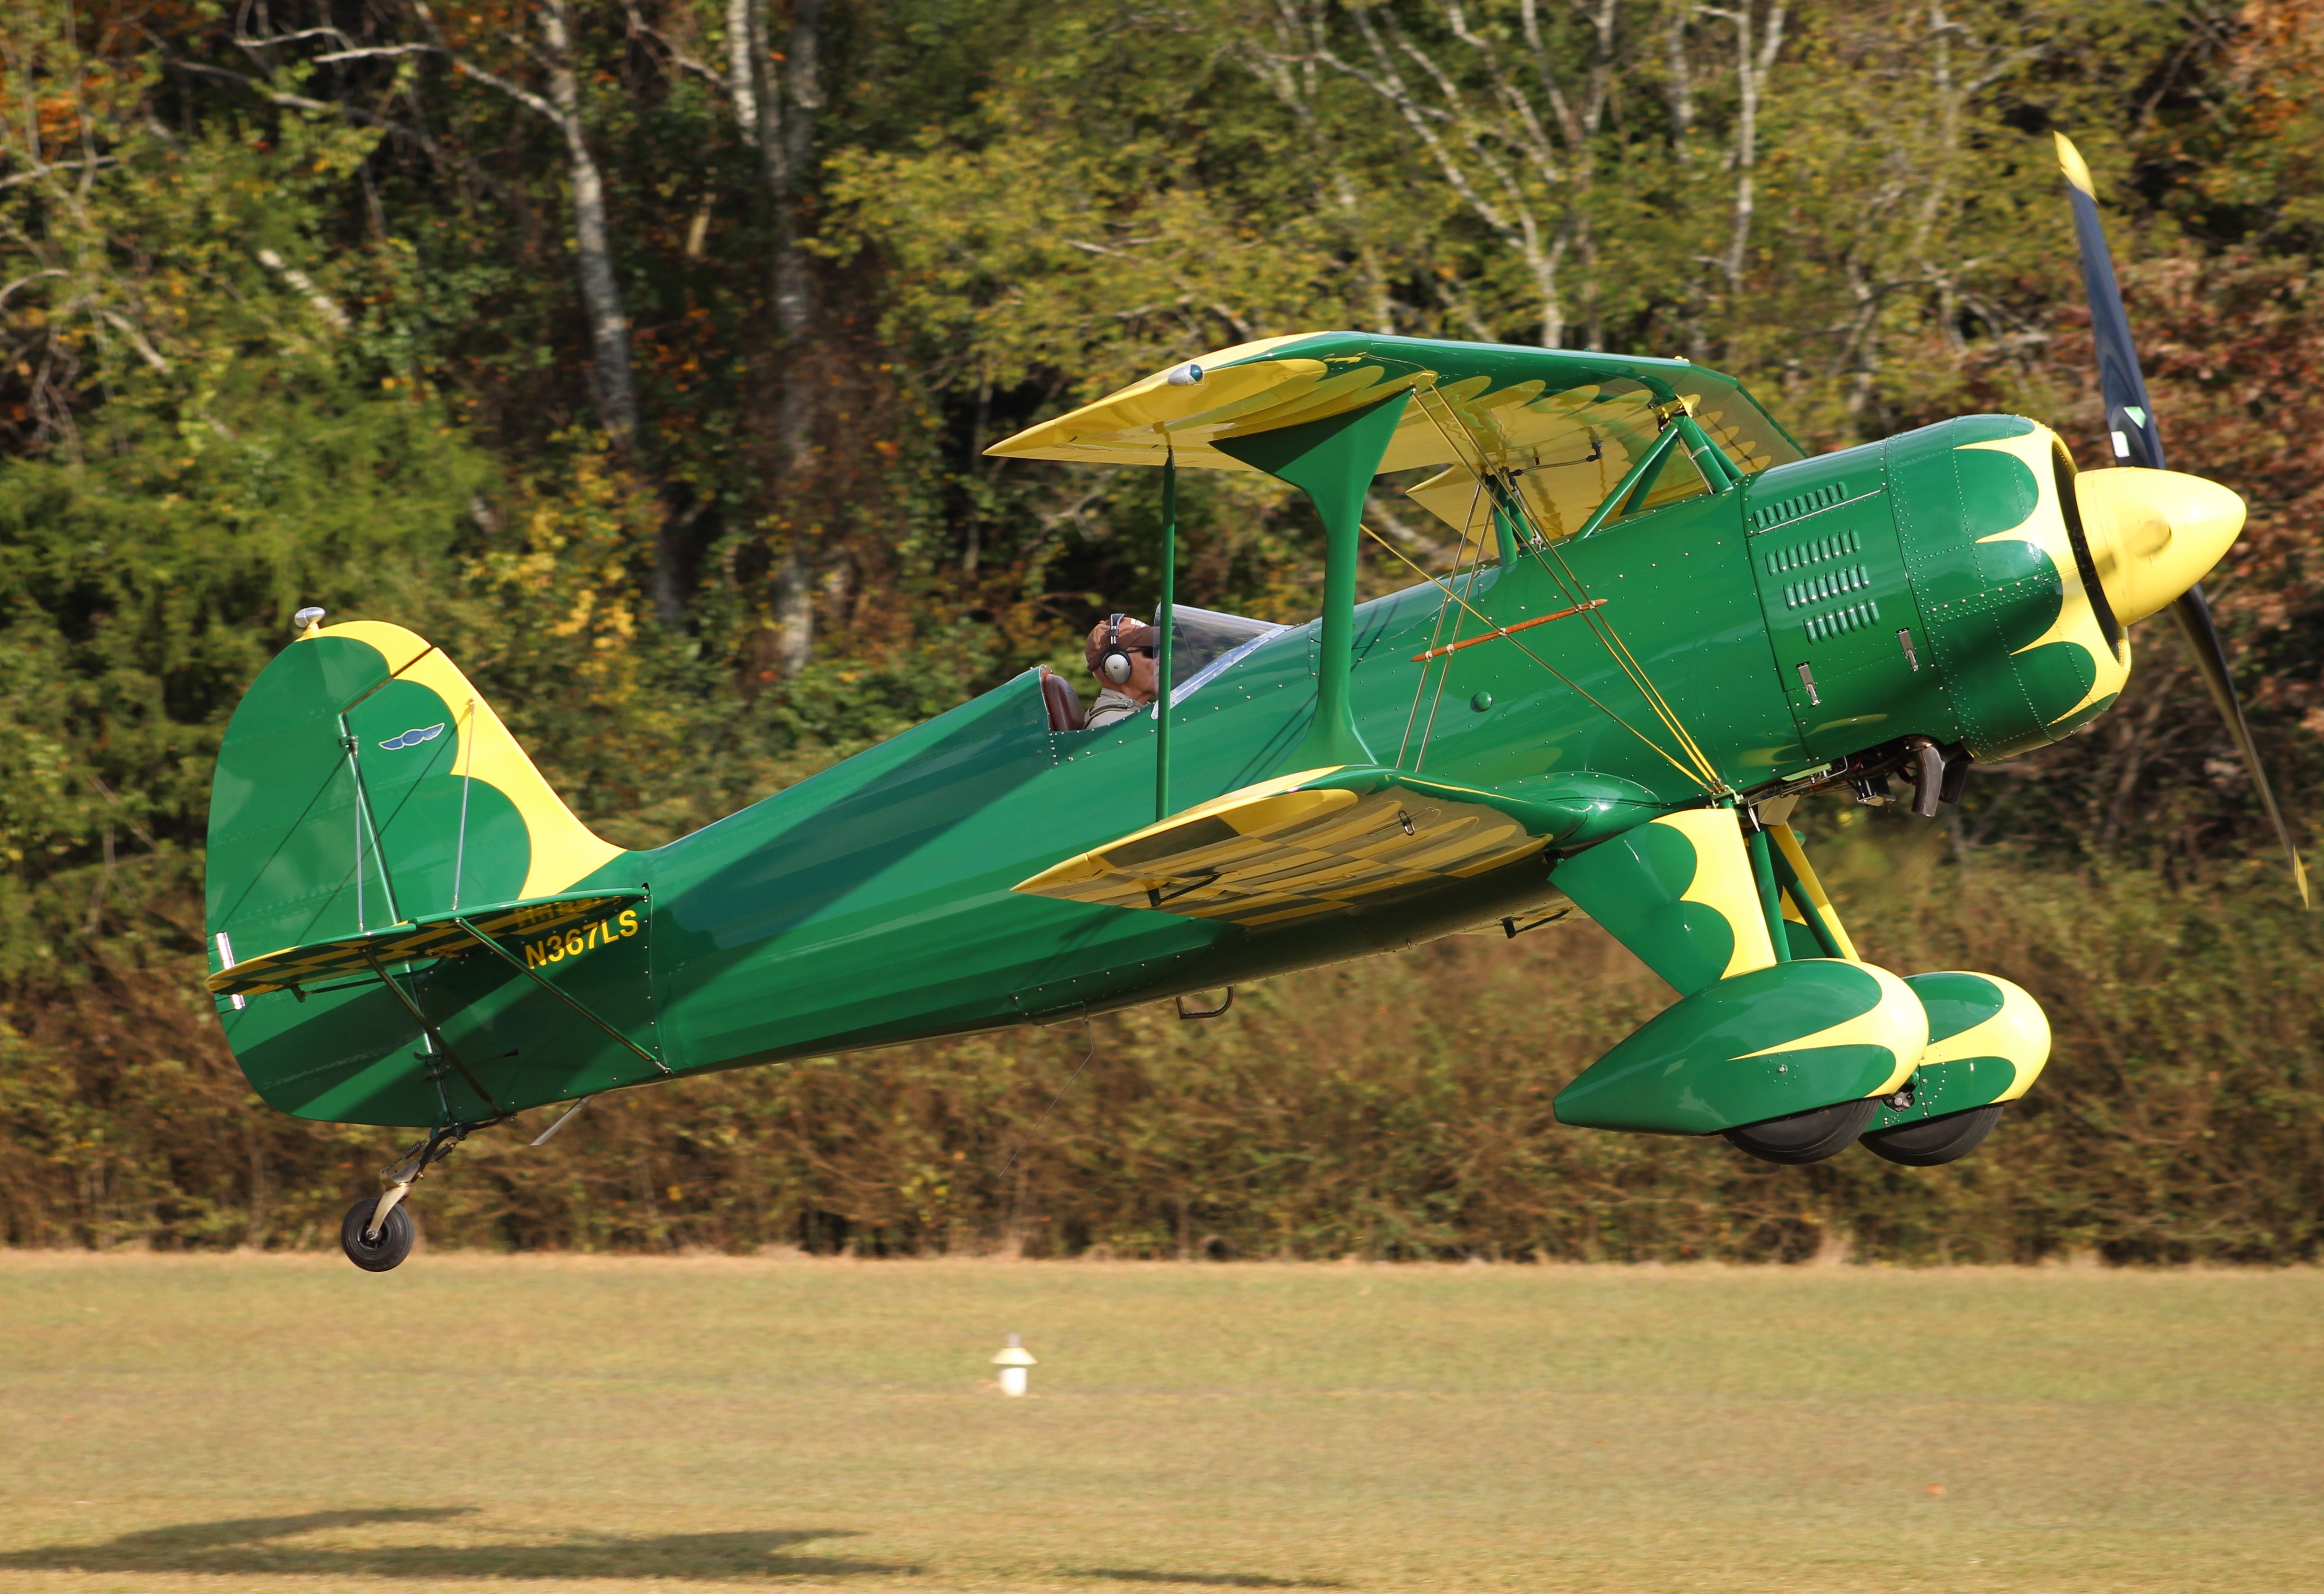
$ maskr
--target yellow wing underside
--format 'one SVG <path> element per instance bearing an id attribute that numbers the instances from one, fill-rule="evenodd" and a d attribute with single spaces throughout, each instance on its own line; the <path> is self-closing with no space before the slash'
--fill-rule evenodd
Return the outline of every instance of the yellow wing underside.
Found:
<path id="1" fill-rule="evenodd" d="M 374 971 L 382 965 L 466 955 L 482 949 L 451 914 L 376 931 L 282 949 L 241 962 L 208 976 L 206 986 L 215 995 L 254 995 Z M 488 906 L 467 911 L 466 919 L 486 935 L 529 937 L 576 927 L 642 900 L 641 893 L 616 891 Z"/>
<path id="2" fill-rule="evenodd" d="M 1029 894 L 1117 908 L 1148 909 L 1258 927 L 1344 910 L 1474 876 L 1540 851 L 1546 843 L 1497 809 L 1393 787 L 1369 795 L 1337 788 L 1300 789 L 1301 783 L 1332 772 L 1313 769 L 1247 788 L 1058 863 L 1013 888 Z"/>
<path id="3" fill-rule="evenodd" d="M 1436 465 L 1442 473 L 1408 491 L 1412 499 L 1473 541 L 1491 539 L 1490 502 L 1476 472 L 1484 464 L 1513 489 L 1545 537 L 1570 535 L 1624 475 L 1661 428 L 1659 401 L 1642 382 L 1618 375 L 1554 387 L 1539 379 L 1499 385 L 1483 374 L 1441 382 L 1436 372 L 1391 360 L 1342 356 L 1310 358 L 1276 353 L 1307 335 L 1265 339 L 1205 355 L 1200 383 L 1180 385 L 1161 371 L 1061 417 L 1031 427 L 988 448 L 993 456 L 1095 464 L 1158 465 L 1168 454 L 1180 467 L 1250 472 L 1255 468 L 1215 444 L 1354 410 L 1410 388 L 1424 395 L 1404 411 L 1378 468 L 1383 474 Z M 1699 423 L 1748 472 L 1774 463 L 1691 387 L 1683 373 L 1673 373 Z"/>

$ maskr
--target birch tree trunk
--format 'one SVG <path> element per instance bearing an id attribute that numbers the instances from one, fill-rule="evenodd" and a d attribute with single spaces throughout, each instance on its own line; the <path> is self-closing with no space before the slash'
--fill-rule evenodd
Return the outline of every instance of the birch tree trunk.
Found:
<path id="1" fill-rule="evenodd" d="M 1314 178 L 1314 207 L 1319 214 L 1337 213 L 1344 245 L 1355 259 L 1372 330 L 1386 336 L 1398 331 L 1395 305 L 1379 251 L 1368 235 L 1363 206 L 1337 142 L 1325 128 L 1316 105 L 1319 88 L 1316 54 L 1327 38 L 1325 5 L 1315 0 L 1276 0 L 1271 20 L 1274 49 L 1253 50 L 1240 63 L 1271 93 L 1301 129 Z"/>
<path id="2" fill-rule="evenodd" d="M 1730 319 L 1743 303 L 1750 240 L 1755 219 L 1758 115 L 1762 96 L 1784 38 L 1788 5 L 1777 0 L 1763 20 L 1755 18 L 1752 0 L 1743 0 L 1732 10 L 1703 6 L 1701 14 L 1731 22 L 1736 32 L 1735 69 L 1738 97 L 1735 134 L 1729 155 L 1734 185 L 1728 245 L 1720 262 L 1727 282 Z"/>
<path id="3" fill-rule="evenodd" d="M 795 0 L 779 71 L 772 56 L 769 0 L 727 0 L 732 89 L 745 137 L 756 144 L 775 236 L 770 286 L 783 364 L 773 437 L 779 497 L 798 504 L 813 455 L 816 391 L 804 360 L 816 326 L 815 281 L 800 208 L 799 187 L 815 159 L 816 115 L 824 104 L 819 61 L 820 0 Z M 793 521 L 778 570 L 772 596 L 777 661 L 785 677 L 797 674 L 809 661 L 815 635 L 815 550 L 802 546 L 809 534 Z"/>
<path id="4" fill-rule="evenodd" d="M 537 17 L 545 48 L 532 53 L 547 72 L 548 97 L 479 65 L 450 48 L 426 0 L 411 0 L 413 12 L 457 73 L 500 91 L 552 124 L 564 142 L 573 199 L 573 237 L 582 302 L 591 346 L 591 388 L 599 419 L 618 453 L 634 461 L 641 428 L 629 325 L 614 267 L 603 174 L 591 144 L 575 51 L 576 41 L 570 0 L 538 0 Z M 683 513 L 665 497 L 649 588 L 661 622 L 676 626 L 685 619 L 685 533 L 700 510 Z"/>
<path id="5" fill-rule="evenodd" d="M 1591 36 L 1577 81 L 1567 81 L 1567 49 L 1553 38 L 1536 0 L 1521 0 L 1519 49 L 1497 29 L 1472 24 L 1464 0 L 1433 0 L 1424 21 L 1443 31 L 1437 39 L 1424 38 L 1387 6 L 1351 8 L 1350 18 L 1367 57 L 1362 64 L 1336 53 L 1319 32 L 1313 36 L 1305 57 L 1366 86 L 1393 110 L 1462 206 L 1521 262 L 1537 305 L 1538 342 L 1563 347 L 1573 325 L 1564 278 L 1570 262 L 1580 262 L 1580 328 L 1594 343 L 1601 327 L 1595 277 L 1597 242 L 1591 209 L 1598 139 L 1615 84 L 1620 0 L 1584 0 L 1573 9 Z"/>
<path id="6" fill-rule="evenodd" d="M 626 455 L 634 451 L 639 428 L 628 323 L 613 267 L 602 174 L 588 141 L 577 75 L 573 65 L 568 0 L 542 0 L 539 20 L 548 48 L 549 100 L 555 110 L 554 119 L 566 144 L 573 199 L 575 244 L 581 292 L 593 352 L 594 388 L 600 418 L 616 447 Z M 656 605 L 669 620 L 674 587 L 666 601 L 664 560 L 658 556 L 655 569 Z"/>

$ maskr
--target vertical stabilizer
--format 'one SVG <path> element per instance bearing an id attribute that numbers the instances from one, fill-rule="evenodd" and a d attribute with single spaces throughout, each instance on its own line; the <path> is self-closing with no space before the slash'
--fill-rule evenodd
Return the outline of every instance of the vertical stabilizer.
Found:
<path id="1" fill-rule="evenodd" d="M 576 819 L 461 671 L 441 651 L 404 628 L 374 621 L 310 629 L 266 668 L 235 710 L 221 748 L 212 789 L 207 868 L 206 925 L 214 969 L 284 948 L 383 928 L 424 916 L 566 891 L 623 854 Z"/>

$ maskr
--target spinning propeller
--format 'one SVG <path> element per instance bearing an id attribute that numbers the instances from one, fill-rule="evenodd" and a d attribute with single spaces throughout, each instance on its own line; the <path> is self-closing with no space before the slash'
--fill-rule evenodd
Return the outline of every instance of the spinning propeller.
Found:
<path id="1" fill-rule="evenodd" d="M 2169 472 L 2098 212 L 2090 171 L 2071 142 L 2059 133 L 2056 151 L 2070 189 L 2110 442 L 2118 468 L 2079 476 L 2076 495 L 2106 595 L 2124 624 L 2166 607 L 2192 650 L 2199 669 L 2236 744 L 2292 867 L 2303 906 L 2310 902 L 2304 868 L 2236 692 L 2222 643 L 2198 582 L 2241 530 L 2244 506 L 2235 494 L 2200 478 Z"/>

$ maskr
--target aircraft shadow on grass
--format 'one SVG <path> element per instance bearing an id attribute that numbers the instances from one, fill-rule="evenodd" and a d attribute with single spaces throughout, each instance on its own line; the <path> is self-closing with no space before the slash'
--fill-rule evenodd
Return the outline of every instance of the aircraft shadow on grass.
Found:
<path id="1" fill-rule="evenodd" d="M 1085 1570 L 1070 1575 L 1124 1583 L 1167 1586 L 1263 1589 L 1342 1589 L 1347 1585 L 1333 1580 L 1286 1579 L 1256 1574 L 1182 1572 L 1158 1570 L 1108 1568 Z"/>
<path id="2" fill-rule="evenodd" d="M 540 1580 L 627 1578 L 731 1581 L 763 1578 L 918 1575 L 924 1569 L 915 1565 L 792 1553 L 792 1545 L 854 1535 L 845 1529 L 778 1530 L 628 1536 L 586 1532 L 558 1542 L 355 1546 L 305 1545 L 285 1542 L 313 1532 L 439 1522 L 477 1515 L 475 1507 L 455 1507 L 353 1509 L 174 1525 L 127 1534 L 97 1543 L 39 1547 L 0 1554 L 0 1570 L 399 1578 L 426 1580 L 484 1578 Z"/>

